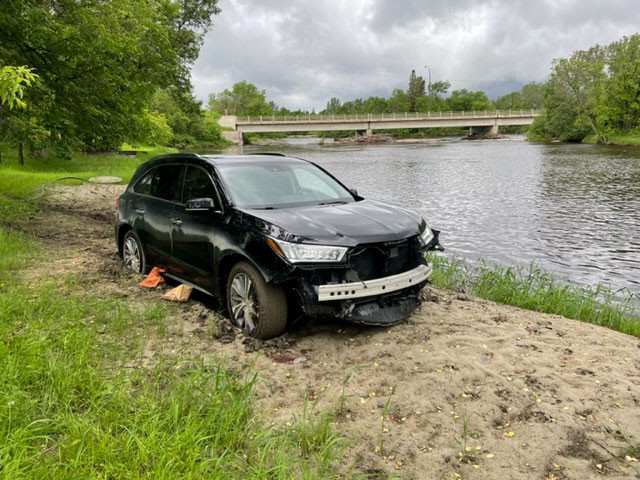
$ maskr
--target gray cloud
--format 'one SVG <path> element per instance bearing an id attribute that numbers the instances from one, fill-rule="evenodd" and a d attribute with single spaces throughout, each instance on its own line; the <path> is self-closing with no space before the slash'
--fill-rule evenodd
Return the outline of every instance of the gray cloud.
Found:
<path id="1" fill-rule="evenodd" d="M 229 88 L 237 81 L 246 80 L 266 90 L 269 99 L 289 108 L 322 109 L 328 99 L 334 96 L 344 100 L 373 95 L 389 95 L 394 88 L 405 88 L 411 68 L 427 77 L 425 65 L 429 65 L 433 80 L 449 80 L 453 89 L 483 89 L 493 97 L 505 93 L 530 81 L 542 81 L 548 74 L 551 60 L 594 45 L 609 43 L 625 35 L 636 33 L 640 18 L 637 0 L 553 0 L 542 1 L 508 0 L 451 0 L 447 1 L 405 0 L 274 0 L 267 2 L 256 0 L 221 0 L 222 13 L 215 19 L 215 25 L 208 34 L 192 73 L 195 93 L 205 101 L 209 93 Z"/>

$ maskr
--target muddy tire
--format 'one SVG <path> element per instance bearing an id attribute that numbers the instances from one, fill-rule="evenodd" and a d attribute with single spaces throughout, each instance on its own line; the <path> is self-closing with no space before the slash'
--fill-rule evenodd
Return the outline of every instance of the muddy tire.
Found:
<path id="1" fill-rule="evenodd" d="M 137 273 L 146 273 L 147 270 L 146 257 L 142 244 L 138 237 L 133 230 L 129 230 L 124 237 L 122 250 L 124 266 Z"/>
<path id="2" fill-rule="evenodd" d="M 254 266 L 247 262 L 239 262 L 232 269 L 228 278 L 226 291 L 227 307 L 231 321 L 248 335 L 263 340 L 275 337 L 283 333 L 286 325 L 288 312 L 286 295 L 281 287 L 269 284 L 265 281 L 262 275 Z"/>

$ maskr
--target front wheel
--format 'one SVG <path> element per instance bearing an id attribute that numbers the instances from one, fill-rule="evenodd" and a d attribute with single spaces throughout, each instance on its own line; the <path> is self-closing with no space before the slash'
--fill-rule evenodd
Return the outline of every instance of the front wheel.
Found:
<path id="1" fill-rule="evenodd" d="M 247 262 L 240 262 L 233 267 L 229 276 L 227 284 L 227 302 L 229 314 L 233 323 L 244 330 L 250 336 L 265 340 L 280 335 L 285 329 L 287 318 L 287 306 L 286 295 L 281 287 L 267 283 L 260 272 L 252 265 Z"/>

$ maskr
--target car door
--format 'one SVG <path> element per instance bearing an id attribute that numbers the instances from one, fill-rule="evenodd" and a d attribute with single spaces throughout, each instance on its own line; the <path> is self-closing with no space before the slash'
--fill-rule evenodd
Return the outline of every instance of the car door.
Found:
<path id="1" fill-rule="evenodd" d="M 215 286 L 214 277 L 214 248 L 216 227 L 221 217 L 220 201 L 210 173 L 203 166 L 189 165 L 185 169 L 181 204 L 176 206 L 172 214 L 171 236 L 173 248 L 173 254 L 185 276 L 190 280 L 208 290 L 212 290 Z M 188 200 L 197 198 L 212 198 L 217 206 L 213 211 L 193 212 L 187 212 L 184 205 Z"/>
<path id="2" fill-rule="evenodd" d="M 133 226 L 152 262 L 156 265 L 171 269 L 173 265 L 171 248 L 171 218 L 173 210 L 180 200 L 183 166 L 175 164 L 157 166 L 152 169 L 137 182 L 133 189 L 136 194 L 132 201 L 132 212 L 135 216 Z"/>

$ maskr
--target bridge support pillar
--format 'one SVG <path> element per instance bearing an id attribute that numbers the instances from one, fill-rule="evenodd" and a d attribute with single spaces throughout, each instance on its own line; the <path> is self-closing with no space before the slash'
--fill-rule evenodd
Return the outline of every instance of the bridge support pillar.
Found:
<path id="1" fill-rule="evenodd" d="M 489 126 L 470 127 L 469 132 L 469 136 L 488 137 L 497 137 L 499 134 L 499 126 L 496 124 Z"/>
<path id="2" fill-rule="evenodd" d="M 236 144 L 241 146 L 244 144 L 243 137 L 243 133 L 242 131 L 232 130 L 225 130 L 221 131 L 221 136 L 225 139 L 230 141 Z"/>

